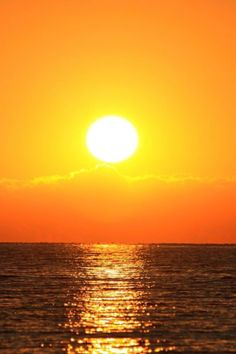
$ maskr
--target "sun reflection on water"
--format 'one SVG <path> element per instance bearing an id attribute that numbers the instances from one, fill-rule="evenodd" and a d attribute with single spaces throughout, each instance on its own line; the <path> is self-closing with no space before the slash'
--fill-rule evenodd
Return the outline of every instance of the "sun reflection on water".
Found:
<path id="1" fill-rule="evenodd" d="M 89 245 L 83 256 L 85 270 L 83 274 L 79 273 L 78 278 L 78 286 L 73 296 L 72 301 L 65 304 L 67 317 L 67 321 L 64 326 L 71 333 L 70 340 L 65 349 L 68 354 L 84 353 L 91 354 L 104 354 L 112 353 L 117 354 L 146 353 L 168 351 L 175 349 L 174 347 L 163 346 L 158 338 L 149 337 L 149 330 L 152 325 L 151 320 L 147 320 L 147 307 L 145 302 L 147 290 L 141 281 L 144 265 L 142 258 L 140 257 L 136 247 L 124 245 Z"/>

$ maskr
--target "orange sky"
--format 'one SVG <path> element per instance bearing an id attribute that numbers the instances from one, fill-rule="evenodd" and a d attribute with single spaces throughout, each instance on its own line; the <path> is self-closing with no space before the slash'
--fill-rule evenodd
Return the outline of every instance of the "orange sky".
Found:
<path id="1" fill-rule="evenodd" d="M 235 114 L 236 74 L 236 2 L 229 0 L 85 0 L 44 0 L 38 1 L 10 0 L 0 2 L 0 117 L 1 121 L 0 144 L 0 241 L 79 241 L 180 242 L 236 242 L 236 118 Z M 130 119 L 137 128 L 140 136 L 140 148 L 132 158 L 116 165 L 114 170 L 109 167 L 95 167 L 98 162 L 88 152 L 85 145 L 85 135 L 88 127 L 96 118 L 114 113 Z"/>

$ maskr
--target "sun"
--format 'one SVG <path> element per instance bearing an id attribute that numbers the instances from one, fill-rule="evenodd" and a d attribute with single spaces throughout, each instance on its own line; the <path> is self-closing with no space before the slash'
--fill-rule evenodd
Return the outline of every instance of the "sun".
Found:
<path id="1" fill-rule="evenodd" d="M 138 135 L 136 130 L 134 126 L 128 120 L 118 116 L 106 116 L 101 118 L 96 121 L 89 127 L 86 138 L 86 143 L 89 150 L 93 156 L 100 160 L 104 162 L 111 163 L 116 163 L 125 160 L 134 154 L 138 146 Z"/>

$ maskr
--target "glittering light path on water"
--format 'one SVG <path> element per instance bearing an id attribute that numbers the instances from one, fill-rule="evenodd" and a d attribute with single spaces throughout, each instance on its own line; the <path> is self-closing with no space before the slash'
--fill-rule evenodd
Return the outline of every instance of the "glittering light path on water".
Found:
<path id="1" fill-rule="evenodd" d="M 84 274 L 78 274 L 78 278 L 84 285 L 74 297 L 72 301 L 65 304 L 67 311 L 68 321 L 65 325 L 65 328 L 69 328 L 72 334 L 70 342 L 67 347 L 67 354 L 78 353 L 90 353 L 99 354 L 112 353 L 117 354 L 128 353 L 147 353 L 151 350 L 155 352 L 175 350 L 175 346 L 169 346 L 155 337 L 150 336 L 150 330 L 153 326 L 151 312 L 156 310 L 156 305 L 152 306 L 148 305 L 148 299 L 150 292 L 151 284 L 143 283 L 142 280 L 150 278 L 145 272 L 145 265 L 142 257 L 140 257 L 137 246 L 132 248 L 122 245 L 94 245 L 88 247 L 85 257 L 87 265 Z"/>

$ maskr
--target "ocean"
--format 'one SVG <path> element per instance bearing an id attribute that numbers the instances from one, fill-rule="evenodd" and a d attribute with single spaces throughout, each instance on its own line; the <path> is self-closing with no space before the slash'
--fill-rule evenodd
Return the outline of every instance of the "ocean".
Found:
<path id="1" fill-rule="evenodd" d="M 210 245 L 160 244 L 138 245 L 116 244 L 19 244 L 1 243 L 0 251 L 0 353 L 8 354 L 33 353 L 88 353 L 99 354 L 114 353 L 118 354 L 167 352 L 174 353 L 236 353 L 236 245 Z"/>

